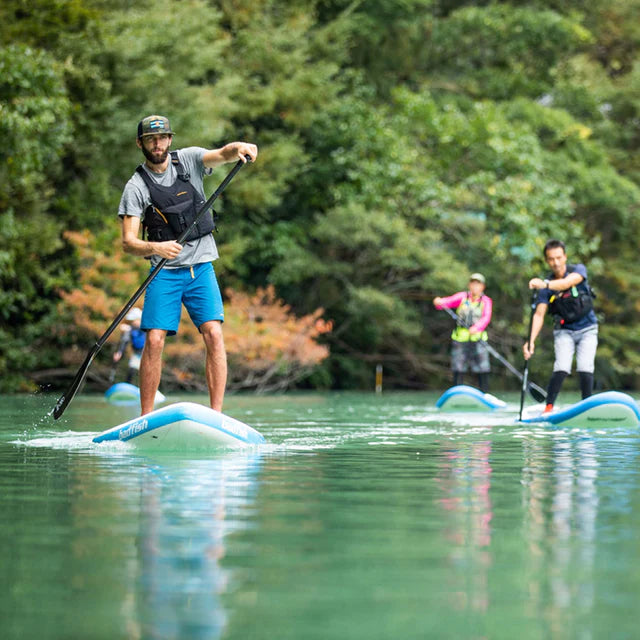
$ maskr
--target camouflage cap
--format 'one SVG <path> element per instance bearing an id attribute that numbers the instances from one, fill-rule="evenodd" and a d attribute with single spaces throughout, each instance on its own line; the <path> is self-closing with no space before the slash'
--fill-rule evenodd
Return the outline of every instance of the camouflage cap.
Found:
<path id="1" fill-rule="evenodd" d="M 138 124 L 137 135 L 138 138 L 142 138 L 143 136 L 160 134 L 168 134 L 173 135 L 168 118 L 158 115 L 150 115 L 141 120 Z"/>

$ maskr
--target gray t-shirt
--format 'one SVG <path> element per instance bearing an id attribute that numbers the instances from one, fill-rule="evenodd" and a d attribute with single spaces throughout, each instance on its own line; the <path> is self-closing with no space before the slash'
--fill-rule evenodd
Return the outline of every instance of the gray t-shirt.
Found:
<path id="1" fill-rule="evenodd" d="M 125 186 L 119 206 L 118 213 L 119 217 L 132 216 L 144 219 L 144 212 L 151 203 L 149 190 L 141 176 L 136 171 Z M 211 233 L 195 240 L 186 242 L 179 256 L 166 263 L 165 268 L 186 267 L 205 262 L 211 262 L 219 257 L 215 241 Z M 203 176 L 211 174 L 212 170 L 204 166 L 202 159 L 206 149 L 199 147 L 188 147 L 177 151 L 178 157 L 186 172 L 190 175 L 190 182 L 200 194 L 204 195 Z M 151 171 L 143 164 L 143 168 L 154 181 L 163 186 L 171 186 L 177 178 L 177 170 L 170 161 L 167 170 L 162 173 L 155 173 Z M 154 267 L 162 258 L 157 255 L 151 255 L 151 263 Z"/>

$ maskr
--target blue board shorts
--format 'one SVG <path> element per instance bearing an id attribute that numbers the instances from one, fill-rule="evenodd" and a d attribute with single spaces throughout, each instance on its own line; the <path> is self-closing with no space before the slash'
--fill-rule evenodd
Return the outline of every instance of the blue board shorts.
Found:
<path id="1" fill-rule="evenodd" d="M 141 330 L 159 329 L 167 331 L 167 335 L 175 335 L 178 330 L 183 303 L 195 326 L 199 328 L 204 323 L 210 321 L 224 321 L 224 312 L 222 299 L 212 263 L 201 263 L 193 266 L 171 269 L 162 269 L 152 281 L 146 290 L 141 325 Z"/>

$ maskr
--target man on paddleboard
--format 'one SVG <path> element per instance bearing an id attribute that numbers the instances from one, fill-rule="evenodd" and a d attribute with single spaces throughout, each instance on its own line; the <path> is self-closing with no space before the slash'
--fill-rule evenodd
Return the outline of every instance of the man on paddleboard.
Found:
<path id="1" fill-rule="evenodd" d="M 576 353 L 576 368 L 578 372 L 582 399 L 589 397 L 593 391 L 595 357 L 598 341 L 598 323 L 593 307 L 593 293 L 588 284 L 586 267 L 582 264 L 567 264 L 565 245 L 562 241 L 553 239 L 546 243 L 544 249 L 544 258 L 551 270 L 546 278 L 532 278 L 529 282 L 529 289 L 538 289 L 535 313 L 532 320 L 530 340 L 523 345 L 524 358 L 529 360 L 535 349 L 535 341 L 542 328 L 547 310 L 551 312 L 554 322 L 554 346 L 555 358 L 552 375 L 547 390 L 547 404 L 544 412 L 551 411 L 565 378 L 570 374 L 574 353 Z"/>
<path id="2" fill-rule="evenodd" d="M 461 291 L 447 297 L 435 297 L 433 303 L 436 309 L 448 308 L 455 310 L 459 320 L 457 325 L 452 334 L 451 365 L 454 385 L 459 385 L 463 383 L 464 373 L 470 368 L 477 376 L 479 389 L 484 393 L 488 392 L 490 367 L 489 354 L 486 346 L 488 337 L 486 329 L 491 320 L 492 312 L 492 299 L 484 293 L 486 285 L 485 277 L 480 273 L 473 273 L 470 277 L 467 291 Z"/>
<path id="3" fill-rule="evenodd" d="M 151 269 L 163 259 L 169 260 L 146 289 L 141 327 L 147 334 L 140 365 L 141 414 L 153 411 L 154 398 L 161 379 L 162 355 L 166 336 L 177 334 L 183 303 L 202 336 L 206 350 L 206 378 L 212 408 L 221 412 L 227 378 L 227 364 L 222 329 L 224 314 L 222 300 L 212 263 L 219 256 L 212 232 L 216 228 L 211 213 L 204 214 L 182 245 L 175 240 L 191 226 L 205 201 L 203 177 L 211 174 L 213 168 L 226 163 L 256 159 L 258 151 L 256 145 L 244 142 L 233 142 L 216 149 L 189 147 L 169 152 L 174 133 L 167 117 L 152 114 L 138 123 L 136 143 L 146 159 L 125 185 L 117 214 L 122 219 L 122 243 L 125 252 L 150 259 Z M 142 225 L 143 233 L 138 237 Z"/>

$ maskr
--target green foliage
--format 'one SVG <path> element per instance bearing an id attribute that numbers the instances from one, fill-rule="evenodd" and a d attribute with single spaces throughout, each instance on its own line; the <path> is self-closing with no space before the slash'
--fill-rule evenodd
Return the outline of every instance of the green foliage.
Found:
<path id="1" fill-rule="evenodd" d="M 70 35 L 86 35 L 86 31 L 91 28 L 91 23 L 98 16 L 94 7 L 85 0 L 11 0 L 5 0 L 0 11 L 0 40 L 4 42 L 19 42 L 34 48 L 51 50 L 59 46 L 64 39 Z"/>
<path id="2" fill-rule="evenodd" d="M 48 53 L 20 45 L 10 45 L 0 49 L 0 134 L 4 142 L 0 155 L 0 325 L 0 370 L 7 374 L 0 382 L 0 389 L 22 386 L 22 372 L 37 366 L 50 352 L 46 349 L 38 355 L 37 346 L 42 342 L 40 333 L 52 312 L 51 302 L 57 295 L 56 288 L 69 284 L 59 224 L 49 212 L 52 195 L 52 185 L 61 168 L 61 154 L 71 135 L 70 106 L 62 76 L 61 68 Z"/>
<path id="3" fill-rule="evenodd" d="M 59 165 L 61 152 L 70 138 L 70 106 L 60 67 L 54 59 L 43 51 L 35 50 L 23 45 L 10 45 L 0 49 L 0 133 L 3 139 L 3 146 L 0 152 L 0 207 L 24 210 L 25 206 L 32 210 L 43 210 L 36 192 L 45 185 Z"/>
<path id="4" fill-rule="evenodd" d="M 534 98 L 552 87 L 557 66 L 565 57 L 584 48 L 593 41 L 590 33 L 577 22 L 556 12 L 526 7 L 517 8 L 502 4 L 493 4 L 486 7 L 464 7 L 434 23 L 427 45 L 421 55 L 423 62 L 427 69 L 440 77 L 458 76 L 458 89 L 475 96 L 502 99 L 515 95 L 521 95 Z"/>
<path id="5" fill-rule="evenodd" d="M 250 291 L 270 284 L 300 314 L 323 307 L 335 330 L 325 337 L 333 355 L 305 384 L 340 387 L 372 386 L 373 365 L 384 362 L 386 380 L 402 386 L 441 385 L 446 376 L 450 321 L 434 311 L 430 299 L 463 288 L 471 270 L 485 272 L 496 307 L 492 330 L 516 357 L 527 321 L 527 278 L 547 272 L 540 250 L 551 235 L 567 240 L 571 259 L 586 262 L 598 293 L 597 307 L 603 321 L 597 367 L 605 383 L 621 387 L 637 384 L 638 309 L 633 306 L 640 280 L 637 254 L 639 185 L 640 33 L 636 0 L 515 0 L 511 2 L 456 0 L 182 0 L 109 0 L 6 0 L 0 8 L 0 126 L 4 141 L 0 166 L 0 315 L 0 366 L 3 371 L 33 371 L 58 365 L 57 346 L 85 349 L 81 337 L 70 332 L 51 342 L 60 289 L 72 296 L 82 266 L 63 238 L 63 231 L 89 229 L 108 262 L 119 232 L 116 210 L 123 185 L 142 158 L 134 140 L 137 121 L 152 112 L 168 114 L 177 133 L 173 146 L 216 147 L 235 139 L 253 140 L 261 147 L 258 162 L 244 171 L 219 200 L 221 260 L 215 266 L 224 287 Z M 17 388 L 25 378 L 6 374 L 3 388 Z M 534 365 L 548 368 L 550 353 L 543 353 Z M 225 174 L 222 168 L 206 183 L 210 188 Z"/>

